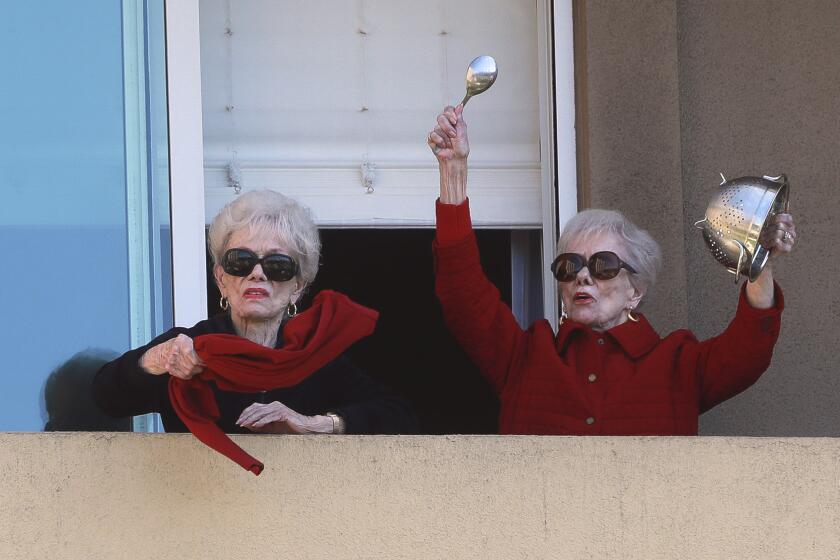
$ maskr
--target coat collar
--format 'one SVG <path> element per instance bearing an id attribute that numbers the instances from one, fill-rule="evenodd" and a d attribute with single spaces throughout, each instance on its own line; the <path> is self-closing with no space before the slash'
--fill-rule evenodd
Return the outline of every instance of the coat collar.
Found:
<path id="1" fill-rule="evenodd" d="M 662 340 L 643 315 L 637 313 L 640 322 L 627 321 L 601 334 L 613 339 L 621 347 L 624 352 L 634 359 L 639 358 L 654 348 Z M 556 346 L 558 353 L 563 354 L 573 338 L 581 336 L 596 336 L 597 332 L 587 326 L 569 319 L 565 319 L 559 329 L 556 338 Z"/>

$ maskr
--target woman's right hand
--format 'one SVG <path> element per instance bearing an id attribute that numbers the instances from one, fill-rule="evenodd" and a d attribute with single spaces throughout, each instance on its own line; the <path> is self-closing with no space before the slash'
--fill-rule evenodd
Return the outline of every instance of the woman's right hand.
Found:
<path id="1" fill-rule="evenodd" d="M 437 118 L 437 126 L 428 134 L 427 143 L 437 159 L 439 164 L 440 178 L 440 201 L 445 204 L 460 204 L 466 199 L 467 173 L 467 159 L 470 150 L 468 140 L 467 127 L 463 117 L 463 104 L 456 107 L 447 106 Z"/>
<path id="2" fill-rule="evenodd" d="M 193 377 L 205 369 L 205 365 L 195 351 L 192 338 L 180 333 L 178 336 L 161 343 L 147 350 L 140 359 L 140 367 L 150 374 L 159 375 L 166 373 L 185 380 Z"/>
<path id="3" fill-rule="evenodd" d="M 469 147 L 466 124 L 463 118 L 463 104 L 456 107 L 448 106 L 444 108 L 443 112 L 436 117 L 437 124 L 428 137 L 427 142 L 436 157 L 441 164 L 462 160 L 466 160 L 469 154 Z"/>

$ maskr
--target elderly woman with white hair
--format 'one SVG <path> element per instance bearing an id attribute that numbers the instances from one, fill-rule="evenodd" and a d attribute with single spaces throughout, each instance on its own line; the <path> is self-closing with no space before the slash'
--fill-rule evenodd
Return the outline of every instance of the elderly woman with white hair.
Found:
<path id="1" fill-rule="evenodd" d="M 768 367 L 779 331 L 783 299 L 768 264 L 755 282 L 744 284 L 733 320 L 719 336 L 700 342 L 688 330 L 678 330 L 661 339 L 637 308 L 655 280 L 661 258 L 658 243 L 618 212 L 603 210 L 581 211 L 565 225 L 551 269 L 558 283 L 563 313 L 557 334 L 544 319 L 523 331 L 482 270 L 471 222 L 466 192 L 468 137 L 461 106 L 444 108 L 427 140 L 438 161 L 440 172 L 440 197 L 437 203 L 436 288 L 448 327 L 492 385 L 500 399 L 499 432 L 507 434 L 644 435 L 697 435 L 699 414 L 751 386 Z M 792 216 L 780 213 L 762 234 L 760 243 L 771 251 L 771 259 L 790 252 L 797 236 Z"/>
<path id="2" fill-rule="evenodd" d="M 254 191 L 241 195 L 218 212 L 209 230 L 209 245 L 215 280 L 222 295 L 220 305 L 226 311 L 188 328 L 176 327 L 105 365 L 94 380 L 94 393 L 100 408 L 117 417 L 160 411 L 166 431 L 190 431 L 217 450 L 228 443 L 219 433 L 248 433 L 335 434 L 410 433 L 416 431 L 416 421 L 406 402 L 388 392 L 341 356 L 349 345 L 372 332 L 378 313 L 356 304 L 337 292 L 323 291 L 316 296 L 310 309 L 298 312 L 298 299 L 317 274 L 320 254 L 320 236 L 308 210 L 291 199 L 273 191 Z"/>

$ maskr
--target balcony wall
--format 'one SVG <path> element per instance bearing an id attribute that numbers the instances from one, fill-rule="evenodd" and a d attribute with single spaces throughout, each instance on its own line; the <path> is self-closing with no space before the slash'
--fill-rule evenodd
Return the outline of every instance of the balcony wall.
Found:
<path id="1" fill-rule="evenodd" d="M 258 478 L 186 435 L 110 434 L 0 434 L 0 558 L 120 559 L 249 558 L 540 558 L 701 559 L 838 558 L 840 554 L 840 439 L 679 438 L 602 438 L 455 436 L 417 437 L 241 436 L 235 440 L 266 463 L 266 470 Z"/>

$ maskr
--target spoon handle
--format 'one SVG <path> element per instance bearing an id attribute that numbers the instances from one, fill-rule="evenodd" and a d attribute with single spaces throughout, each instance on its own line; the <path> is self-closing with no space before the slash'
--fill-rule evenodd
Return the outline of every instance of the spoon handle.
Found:
<path id="1" fill-rule="evenodd" d="M 470 94 L 466 94 L 461 103 L 462 106 L 465 106 L 467 102 L 472 96 Z"/>

